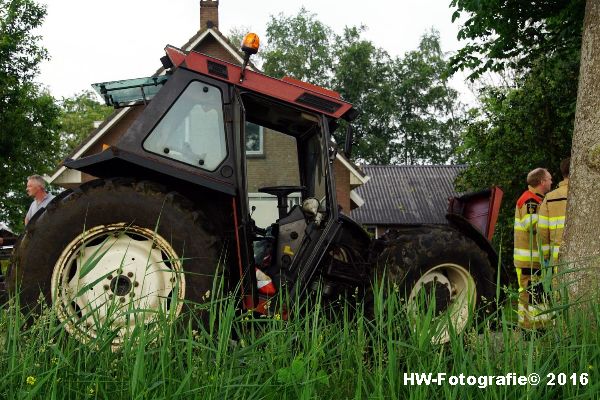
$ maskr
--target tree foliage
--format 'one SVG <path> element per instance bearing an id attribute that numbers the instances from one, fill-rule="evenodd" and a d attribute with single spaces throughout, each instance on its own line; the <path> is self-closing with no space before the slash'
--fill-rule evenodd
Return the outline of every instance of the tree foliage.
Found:
<path id="1" fill-rule="evenodd" d="M 405 54 L 403 58 L 396 59 L 394 63 L 395 98 L 398 132 L 398 136 L 395 141 L 396 157 L 391 161 L 404 164 L 413 164 L 424 163 L 442 164 L 456 159 L 455 150 L 459 143 L 463 120 L 463 109 L 458 100 L 458 92 L 450 87 L 448 81 L 448 63 L 440 46 L 439 32 L 432 31 L 422 36 L 418 48 Z"/>
<path id="2" fill-rule="evenodd" d="M 60 125 L 61 135 L 61 158 L 65 158 L 68 154 L 92 132 L 98 122 L 105 120 L 113 111 L 113 109 L 97 101 L 96 96 L 94 92 L 87 90 L 68 98 L 63 98 L 60 103 L 61 109 Z"/>
<path id="3" fill-rule="evenodd" d="M 466 17 L 457 37 L 469 42 L 451 58 L 452 70 L 472 69 L 471 78 L 476 78 L 486 71 L 501 71 L 508 68 L 520 70 L 525 70 L 533 66 L 539 58 L 569 56 L 574 48 L 579 48 L 581 41 L 582 24 L 585 4 L 585 0 L 551 0 L 527 1 L 488 0 L 484 2 L 480 0 L 452 0 L 451 7 L 455 8 L 452 18 L 453 22 Z"/>
<path id="4" fill-rule="evenodd" d="M 393 89 L 391 85 L 393 71 L 389 55 L 384 51 L 376 47 L 371 42 L 361 38 L 362 28 L 345 28 L 344 34 L 336 38 L 332 54 L 336 61 L 335 66 L 331 66 L 333 77 L 332 88 L 340 93 L 343 98 L 352 103 L 359 112 L 357 119 L 353 123 L 354 133 L 353 156 L 364 159 L 370 163 L 381 164 L 386 163 L 393 157 L 394 153 L 390 143 L 394 136 L 395 130 L 393 123 Z M 338 143 L 344 143 L 343 128 L 333 134 Z"/>
<path id="5" fill-rule="evenodd" d="M 302 7 L 296 16 L 286 16 L 281 13 L 276 17 L 272 15 L 267 27 L 267 38 L 268 44 L 262 55 L 264 62 L 263 68 L 265 73 L 272 76 L 281 76 L 288 75 L 300 80 L 308 81 L 318 85 L 329 86 L 331 78 L 331 66 L 333 61 L 331 49 L 335 40 L 335 35 L 331 29 L 316 19 L 315 15 L 310 13 Z"/>
<path id="6" fill-rule="evenodd" d="M 344 99 L 352 103 L 361 112 L 353 124 L 355 133 L 353 156 L 357 159 L 376 164 L 449 162 L 454 160 L 453 150 L 459 137 L 461 119 L 457 99 L 457 92 L 449 88 L 447 80 L 448 64 L 439 44 L 439 34 L 434 31 L 424 34 L 418 48 L 402 57 L 392 57 L 385 51 L 362 37 L 365 27 L 347 27 L 342 34 L 337 34 L 302 8 L 297 15 L 271 17 L 267 30 L 268 48 L 263 54 L 263 69 L 267 74 L 278 77 L 287 75 L 338 91 Z M 342 131 L 333 134 L 337 142 L 343 142 Z"/>
<path id="7" fill-rule="evenodd" d="M 577 87 L 572 83 L 577 81 L 578 61 L 573 59 L 569 60 L 552 59 L 539 61 L 529 74 L 517 83 L 518 88 L 488 88 L 481 97 L 481 109 L 471 111 L 471 120 L 464 134 L 461 155 L 468 167 L 459 178 L 459 189 L 474 190 L 495 185 L 501 186 L 505 193 L 498 228 L 503 234 L 502 246 L 505 263 L 511 264 L 512 256 L 512 231 L 515 201 L 527 187 L 526 180 L 527 173 L 537 167 L 546 167 L 554 177 L 555 184 L 561 179 L 559 168 L 560 161 L 570 154 Z"/>
<path id="8" fill-rule="evenodd" d="M 46 51 L 39 45 L 39 36 L 32 35 L 32 31 L 41 25 L 46 9 L 31 0 L 0 0 L 0 150 L 0 211 L 0 220 L 9 223 L 12 229 L 19 230 L 29 202 L 25 193 L 26 176 L 33 174 L 44 174 L 49 172 L 55 167 L 57 160 L 55 149 L 59 148 L 59 109 L 52 97 L 32 80 L 37 75 L 39 62 L 47 57 Z"/>

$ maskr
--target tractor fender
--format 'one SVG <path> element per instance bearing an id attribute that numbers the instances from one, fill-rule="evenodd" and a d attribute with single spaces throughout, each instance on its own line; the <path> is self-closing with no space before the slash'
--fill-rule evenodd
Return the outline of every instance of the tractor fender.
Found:
<path id="1" fill-rule="evenodd" d="M 336 239 L 336 243 L 351 247 L 360 247 L 355 249 L 365 256 L 371 244 L 371 239 L 368 234 L 361 225 L 346 215 L 340 213 L 338 217 L 338 222 L 342 228 Z"/>
<path id="2" fill-rule="evenodd" d="M 102 179 L 109 179 L 115 177 L 129 177 L 141 180 L 148 180 L 169 186 L 179 186 L 178 190 L 185 189 L 191 183 L 197 187 L 231 196 L 235 196 L 235 176 L 227 179 L 217 179 L 211 175 L 192 172 L 189 167 L 183 166 L 179 168 L 150 155 L 146 157 L 112 146 L 101 152 L 75 160 L 66 160 L 64 164 L 67 168 L 74 169 Z"/>

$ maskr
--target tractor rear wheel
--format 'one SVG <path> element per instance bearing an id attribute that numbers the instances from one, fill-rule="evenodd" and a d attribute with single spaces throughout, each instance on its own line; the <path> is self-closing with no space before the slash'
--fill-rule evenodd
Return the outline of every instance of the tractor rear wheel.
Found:
<path id="1" fill-rule="evenodd" d="M 30 222 L 16 250 L 8 279 L 9 290 L 20 296 L 21 305 L 28 309 L 36 309 L 41 294 L 53 306 L 57 316 L 68 332 L 83 342 L 95 340 L 103 332 L 110 332 L 113 347 L 119 347 L 127 334 L 140 325 L 150 325 L 164 318 L 172 318 L 180 314 L 185 304 L 209 301 L 218 261 L 219 239 L 201 211 L 194 209 L 190 201 L 153 183 L 121 179 L 93 181 L 58 197 L 45 211 Z"/>
<path id="2" fill-rule="evenodd" d="M 488 256 L 475 242 L 449 226 L 435 226 L 431 225 L 408 228 L 390 232 L 386 235 L 387 245 L 377 261 L 377 273 L 379 277 L 395 287 L 389 293 L 399 293 L 406 302 L 409 319 L 414 331 L 419 324 L 418 318 L 431 317 L 431 330 L 432 342 L 438 344 L 450 341 L 451 330 L 458 333 L 465 330 L 470 317 L 484 315 L 491 312 L 496 288 L 495 272 L 490 263 Z"/>

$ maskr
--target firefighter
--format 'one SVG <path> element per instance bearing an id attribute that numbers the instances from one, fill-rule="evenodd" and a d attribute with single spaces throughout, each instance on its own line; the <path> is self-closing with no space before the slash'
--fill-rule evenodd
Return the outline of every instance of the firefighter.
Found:
<path id="1" fill-rule="evenodd" d="M 538 236 L 543 252 L 544 259 L 549 265 L 556 266 L 558 260 L 560 247 L 564 228 L 567 202 L 567 197 L 569 181 L 570 157 L 561 162 L 560 168 L 563 179 L 559 184 L 558 188 L 548 193 L 545 197 L 540 207 L 538 224 Z"/>
<path id="2" fill-rule="evenodd" d="M 547 309 L 544 301 L 539 283 L 540 269 L 540 254 L 537 236 L 538 210 L 546 193 L 550 191 L 552 183 L 552 178 L 549 172 L 543 168 L 536 168 L 527 175 L 528 188 L 518 199 L 515 211 L 514 234 L 514 263 L 516 270 L 519 287 L 518 323 L 521 328 L 529 329 L 543 327 L 548 317 L 542 313 Z"/>

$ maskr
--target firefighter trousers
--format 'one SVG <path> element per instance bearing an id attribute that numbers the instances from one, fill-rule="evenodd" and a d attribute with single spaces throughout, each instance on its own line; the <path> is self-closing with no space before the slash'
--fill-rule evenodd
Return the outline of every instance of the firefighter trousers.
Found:
<path id="1" fill-rule="evenodd" d="M 549 326 L 554 315 L 550 310 L 549 294 L 545 292 L 541 280 L 541 270 L 537 269 L 521 268 L 516 268 L 517 277 L 519 286 L 518 311 L 518 326 L 525 329 L 539 329 Z"/>

